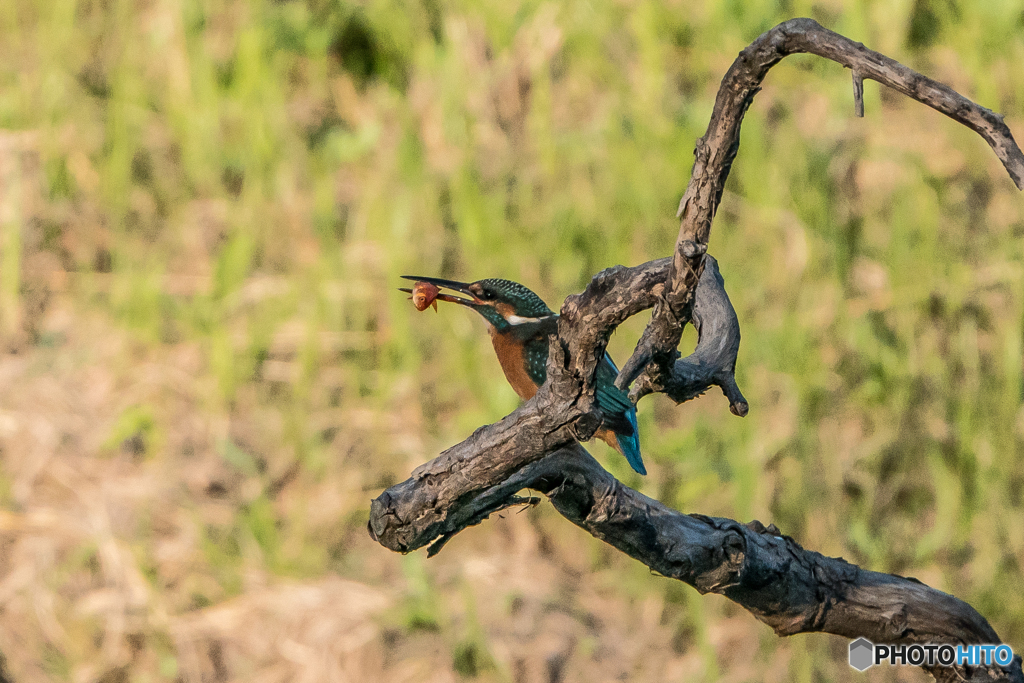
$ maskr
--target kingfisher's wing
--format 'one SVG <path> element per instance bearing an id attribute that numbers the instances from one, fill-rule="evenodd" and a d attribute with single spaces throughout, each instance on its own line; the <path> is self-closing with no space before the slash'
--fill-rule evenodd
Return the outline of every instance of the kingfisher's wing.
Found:
<path id="1" fill-rule="evenodd" d="M 619 448 L 633 469 L 640 474 L 647 474 L 641 456 L 635 406 L 630 401 L 626 392 L 615 387 L 614 383 L 619 371 L 607 353 L 597 371 L 595 397 L 598 404 L 605 416 L 603 425 L 612 430 L 615 434 Z"/>
<path id="2" fill-rule="evenodd" d="M 597 369 L 595 396 L 598 405 L 605 414 L 605 425 L 616 433 L 628 436 L 635 434 L 635 424 L 627 417 L 630 412 L 635 412 L 635 408 L 630 401 L 626 392 L 614 386 L 614 382 L 618 374 L 618 370 L 607 353 L 604 359 Z"/>

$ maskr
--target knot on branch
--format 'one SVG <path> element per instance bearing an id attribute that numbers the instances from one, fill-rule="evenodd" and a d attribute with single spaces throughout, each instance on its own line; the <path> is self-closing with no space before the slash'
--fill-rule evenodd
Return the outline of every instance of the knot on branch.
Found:
<path id="1" fill-rule="evenodd" d="M 691 240 L 684 240 L 680 243 L 678 252 L 688 261 L 692 271 L 696 274 L 696 270 L 699 265 L 698 259 L 704 255 L 707 251 L 707 245 L 698 243 Z"/>
<path id="2" fill-rule="evenodd" d="M 704 266 L 704 258 L 707 251 L 707 244 L 689 239 L 680 239 L 677 243 L 672 267 L 667 278 L 663 300 L 669 308 L 663 312 L 675 316 L 676 320 L 670 323 L 672 329 L 678 328 L 681 334 L 682 328 L 689 319 L 689 313 L 699 278 Z M 657 319 L 657 312 L 652 318 Z"/>
<path id="3" fill-rule="evenodd" d="M 578 441 L 584 442 L 589 441 L 600 427 L 602 423 L 602 418 L 599 413 L 587 412 L 581 415 L 572 421 L 569 428 L 574 438 Z"/>
<path id="4" fill-rule="evenodd" d="M 740 524 L 732 520 L 711 518 L 703 515 L 691 514 L 691 518 L 699 520 L 713 529 L 717 533 L 713 536 L 717 541 L 717 545 L 711 549 L 712 554 L 705 566 L 693 576 L 693 586 L 702 593 L 716 593 L 723 594 L 730 588 L 740 584 L 744 577 L 747 554 L 747 543 Z"/>
<path id="5" fill-rule="evenodd" d="M 761 522 L 758 520 L 753 520 L 745 525 L 746 527 L 752 531 L 759 534 L 765 534 L 773 536 L 780 536 L 781 534 L 779 529 L 774 523 L 770 523 L 767 527 Z"/>

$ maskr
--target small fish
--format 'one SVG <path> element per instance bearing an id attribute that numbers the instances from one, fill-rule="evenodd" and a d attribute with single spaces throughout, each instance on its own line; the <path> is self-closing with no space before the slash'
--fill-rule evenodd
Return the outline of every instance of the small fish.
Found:
<path id="1" fill-rule="evenodd" d="M 439 295 L 439 288 L 432 284 L 420 281 L 415 283 L 411 292 L 412 296 L 410 297 L 418 311 L 423 311 L 427 308 L 432 305 L 435 311 L 437 311 L 437 299 Z"/>

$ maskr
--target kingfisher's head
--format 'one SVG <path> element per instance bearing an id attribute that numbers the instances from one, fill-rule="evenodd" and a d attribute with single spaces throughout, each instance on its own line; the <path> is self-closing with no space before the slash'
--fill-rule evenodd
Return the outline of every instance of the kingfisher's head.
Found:
<path id="1" fill-rule="evenodd" d="M 470 283 L 465 283 L 445 279 L 415 276 L 402 276 L 406 279 L 429 283 L 439 288 L 446 288 L 463 294 L 471 298 L 441 294 L 437 295 L 437 300 L 457 303 L 476 310 L 499 332 L 505 332 L 519 325 L 544 322 L 555 315 L 539 296 L 519 283 L 503 279 L 485 279 Z M 412 290 L 402 289 L 408 292 Z"/>

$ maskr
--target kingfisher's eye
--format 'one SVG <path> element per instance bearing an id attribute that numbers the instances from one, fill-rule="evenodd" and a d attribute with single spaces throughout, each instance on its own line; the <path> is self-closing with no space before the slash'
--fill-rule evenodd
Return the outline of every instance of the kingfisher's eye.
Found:
<path id="1" fill-rule="evenodd" d="M 482 289 L 481 298 L 485 300 L 492 300 L 495 298 L 495 294 L 491 291 L 486 289 Z"/>

